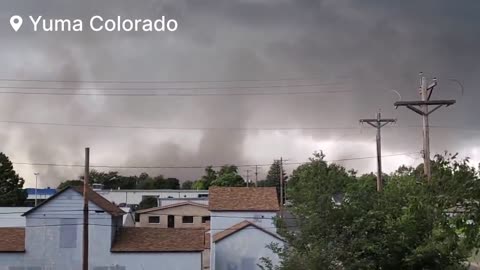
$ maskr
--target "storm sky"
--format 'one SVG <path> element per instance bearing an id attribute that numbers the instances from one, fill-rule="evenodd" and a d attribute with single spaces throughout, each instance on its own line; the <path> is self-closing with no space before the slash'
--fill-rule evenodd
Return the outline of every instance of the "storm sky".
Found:
<path id="1" fill-rule="evenodd" d="M 405 108 L 394 109 L 393 103 L 400 99 L 394 90 L 405 100 L 418 100 L 419 72 L 423 71 L 429 78 L 438 77 L 439 85 L 435 90 L 433 99 L 457 99 L 457 105 L 434 112 L 431 118 L 432 154 L 446 150 L 470 157 L 475 164 L 480 161 L 479 137 L 480 132 L 478 79 L 480 75 L 480 1 L 368 1 L 236 0 L 231 1 L 197 0 L 81 0 L 6 0 L 0 2 L 0 119 L 0 149 L 15 163 L 14 167 L 30 186 L 34 185 L 34 172 L 40 172 L 40 187 L 55 187 L 63 180 L 76 178 L 83 172 L 81 167 L 31 166 L 22 163 L 83 164 L 84 147 L 91 147 L 91 165 L 138 166 L 194 166 L 230 164 L 268 164 L 281 156 L 293 163 L 307 160 L 313 152 L 323 150 L 329 160 L 375 156 L 375 130 L 358 125 L 359 118 L 372 118 L 380 108 L 385 117 L 398 119 L 397 125 L 383 129 L 383 155 L 409 153 L 409 155 L 384 158 L 385 171 L 390 172 L 400 165 L 415 165 L 421 162 L 421 118 Z M 34 32 L 26 28 L 14 33 L 9 24 L 11 15 L 87 20 L 93 16 L 155 19 L 164 16 L 178 21 L 178 30 L 170 33 L 115 33 L 85 31 L 81 33 Z M 113 169 L 127 175 L 143 172 L 193 180 L 202 174 L 203 169 Z M 362 173 L 376 170 L 375 158 L 339 162 Z M 101 96 L 114 93 L 163 93 L 156 97 L 120 96 Z M 61 126 L 9 123 L 4 121 L 74 124 L 88 126 Z M 79 93 L 91 95 L 34 95 L 30 93 Z M 135 128 L 93 127 L 87 125 L 134 127 L 157 127 L 157 129 Z M 277 94 L 317 91 L 322 93 Z M 261 175 L 269 168 L 260 166 Z M 248 168 L 241 167 L 244 176 Z M 185 96 L 166 96 L 180 93 Z M 289 171 L 296 166 L 287 166 Z"/>

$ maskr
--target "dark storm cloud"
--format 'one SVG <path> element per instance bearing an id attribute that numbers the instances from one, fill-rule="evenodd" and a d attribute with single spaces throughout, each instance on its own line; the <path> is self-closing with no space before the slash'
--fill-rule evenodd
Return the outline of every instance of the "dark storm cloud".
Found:
<path id="1" fill-rule="evenodd" d="M 0 108 L 4 120 L 188 127 L 273 127 L 356 126 L 359 118 L 372 116 L 380 108 L 386 117 L 397 117 L 400 125 L 419 125 L 421 120 L 413 113 L 401 108 L 395 111 L 392 105 L 398 98 L 390 89 L 398 90 L 404 99 L 417 99 L 418 71 L 440 78 L 440 85 L 435 96 L 439 98 L 459 98 L 457 106 L 434 113 L 431 121 L 436 124 L 468 128 L 480 128 L 475 102 L 480 96 L 475 84 L 480 70 L 478 49 L 480 45 L 479 20 L 480 3 L 473 1 L 454 2 L 450 1 L 280 1 L 258 0 L 221 1 L 207 0 L 197 1 L 119 0 L 89 1 L 3 1 L 0 5 L 1 59 L 0 78 L 77 80 L 215 80 L 297 78 L 315 78 L 301 83 L 334 82 L 329 86 L 290 89 L 290 91 L 309 90 L 346 90 L 351 92 L 320 95 L 292 96 L 218 97 L 54 97 L 1 95 Z M 98 164 L 141 165 L 200 165 L 207 164 L 269 162 L 281 147 L 266 143 L 252 150 L 251 140 L 262 140 L 266 135 L 257 131 L 232 130 L 180 131 L 164 131 L 3 125 L 2 135 L 7 143 L 2 150 L 17 161 L 72 163 L 82 163 L 83 146 L 92 146 L 92 160 Z M 41 15 L 47 18 L 81 18 L 85 21 L 93 15 L 112 17 L 119 15 L 130 18 L 156 18 L 163 15 L 179 21 L 179 30 L 173 33 L 33 33 L 29 31 L 13 32 L 7 22 L 12 14 L 26 15 Z M 370 150 L 372 131 L 365 128 L 360 135 L 343 130 L 325 131 L 304 130 L 300 133 L 282 131 L 270 132 L 271 136 L 286 136 L 280 144 L 292 146 L 280 155 L 300 157 L 294 141 L 302 139 L 320 142 L 338 140 L 327 155 L 337 158 L 372 155 L 375 149 Z M 479 145 L 474 132 L 448 129 L 432 131 L 432 144 L 434 151 L 471 149 Z M 384 150 L 389 153 L 418 151 L 422 132 L 417 128 L 391 128 L 384 131 Z M 77 177 L 81 169 L 16 167 L 27 179 L 32 171 L 40 170 L 45 184 L 56 185 L 61 179 Z M 177 87 L 287 84 L 300 82 L 278 82 L 260 83 L 237 82 L 223 83 L 162 84 L 161 87 Z M 196 178 L 202 170 L 155 170 L 150 173 L 161 173 L 186 179 Z M 364 171 L 372 168 L 370 162 L 345 164 Z M 93 85 L 64 83 L 50 86 L 79 88 Z M 460 96 L 459 87 L 450 78 L 460 80 L 465 88 L 464 97 Z M 311 149 L 301 151 L 304 159 L 316 149 Z M 267 161 L 257 159 L 269 155 Z M 276 91 L 281 89 L 267 89 L 259 91 Z M 133 84 L 139 88 L 146 85 Z"/>

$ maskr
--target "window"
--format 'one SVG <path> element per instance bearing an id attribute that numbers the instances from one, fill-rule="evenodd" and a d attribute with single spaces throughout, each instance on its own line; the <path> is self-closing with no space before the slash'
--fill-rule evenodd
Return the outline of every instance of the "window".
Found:
<path id="1" fill-rule="evenodd" d="M 149 216 L 148 219 L 149 223 L 153 224 L 157 224 L 160 223 L 160 217 L 158 216 Z"/>
<path id="2" fill-rule="evenodd" d="M 183 216 L 182 219 L 182 223 L 193 223 L 193 216 Z"/>
<path id="3" fill-rule="evenodd" d="M 77 240 L 77 219 L 61 219 L 60 230 L 59 247 L 62 248 L 76 248 Z"/>
<path id="4" fill-rule="evenodd" d="M 205 222 L 210 221 L 210 216 L 203 216 L 202 219 L 202 223 L 207 223 Z"/>

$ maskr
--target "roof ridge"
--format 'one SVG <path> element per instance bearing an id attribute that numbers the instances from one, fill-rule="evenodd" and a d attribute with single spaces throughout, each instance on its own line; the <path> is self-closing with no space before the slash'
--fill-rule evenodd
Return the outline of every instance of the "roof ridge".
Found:
<path id="1" fill-rule="evenodd" d="M 108 213 L 113 216 L 120 216 L 126 214 L 124 211 L 114 204 L 112 203 L 89 187 L 87 187 L 88 190 L 87 195 L 87 199 Z M 68 186 L 51 196 L 47 199 L 31 209 L 21 215 L 25 216 L 35 211 L 47 203 L 53 200 L 61 194 L 65 192 L 70 189 L 71 189 L 78 193 L 83 197 L 84 196 L 83 191 L 83 187 L 75 186 Z"/>
<path id="2" fill-rule="evenodd" d="M 200 206 L 198 207 L 207 208 L 208 210 L 208 205 L 197 203 L 187 201 L 185 202 L 181 202 L 163 206 L 159 206 L 145 209 L 143 209 L 135 212 L 140 213 L 147 213 L 153 211 L 166 209 L 176 207 L 187 205 Z"/>
<path id="3" fill-rule="evenodd" d="M 285 241 L 276 234 L 270 231 L 269 231 L 262 227 L 248 220 L 245 220 L 236 224 L 235 224 L 229 228 L 226 229 L 213 235 L 213 242 L 218 242 L 242 230 L 250 226 L 252 226 L 282 241 Z"/>

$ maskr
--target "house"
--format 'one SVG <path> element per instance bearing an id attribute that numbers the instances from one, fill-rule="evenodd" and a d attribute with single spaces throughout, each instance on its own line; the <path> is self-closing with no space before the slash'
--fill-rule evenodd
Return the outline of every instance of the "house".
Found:
<path id="1" fill-rule="evenodd" d="M 210 232 L 211 244 L 211 251 L 210 264 L 212 270 L 255 270 L 260 269 L 257 264 L 261 263 L 260 259 L 263 257 L 268 258 L 276 265 L 279 260 L 278 256 L 271 251 L 267 246 L 271 244 L 283 246 L 284 242 L 277 234 L 274 219 L 279 211 L 279 204 L 275 187 L 212 187 L 209 192 L 209 209 L 211 212 Z"/>
<path id="2" fill-rule="evenodd" d="M 187 201 L 174 204 L 141 210 L 140 210 L 135 213 L 139 215 L 139 223 L 135 226 L 144 227 L 173 228 L 204 228 L 207 222 L 210 221 L 210 212 L 207 205 Z"/>
<path id="3" fill-rule="evenodd" d="M 193 230 L 205 232 L 205 247 L 202 256 L 203 264 L 203 269 L 210 269 L 210 235 L 207 233 L 210 227 L 210 212 L 207 205 L 203 203 L 196 203 L 189 200 L 184 201 L 173 204 L 168 204 L 164 206 L 156 207 L 137 211 L 136 213 L 139 217 L 139 222 L 135 224 L 138 227 L 174 228 L 190 229 Z"/>
<path id="4" fill-rule="evenodd" d="M 153 190 L 142 190 L 138 189 L 126 190 L 107 190 L 104 189 L 100 190 L 95 191 L 109 201 L 114 203 L 118 205 L 123 204 L 130 206 L 131 205 L 138 205 L 143 199 L 151 197 L 160 199 L 165 198 L 165 199 L 172 198 L 182 199 L 191 198 L 191 199 L 198 198 L 208 198 L 208 190 L 171 190 L 167 189 Z"/>
<path id="5" fill-rule="evenodd" d="M 89 210 L 89 269 L 96 270 L 126 270 L 136 269 L 147 270 L 151 269 L 178 270 L 202 269 L 202 253 L 205 247 L 205 235 L 203 230 L 122 227 L 122 218 L 125 212 L 89 188 L 87 195 Z M 82 270 L 83 200 L 83 189 L 78 187 L 69 187 L 57 193 L 36 207 L 24 213 L 26 224 L 26 228 L 0 228 L 0 270 L 31 270 Z"/>

